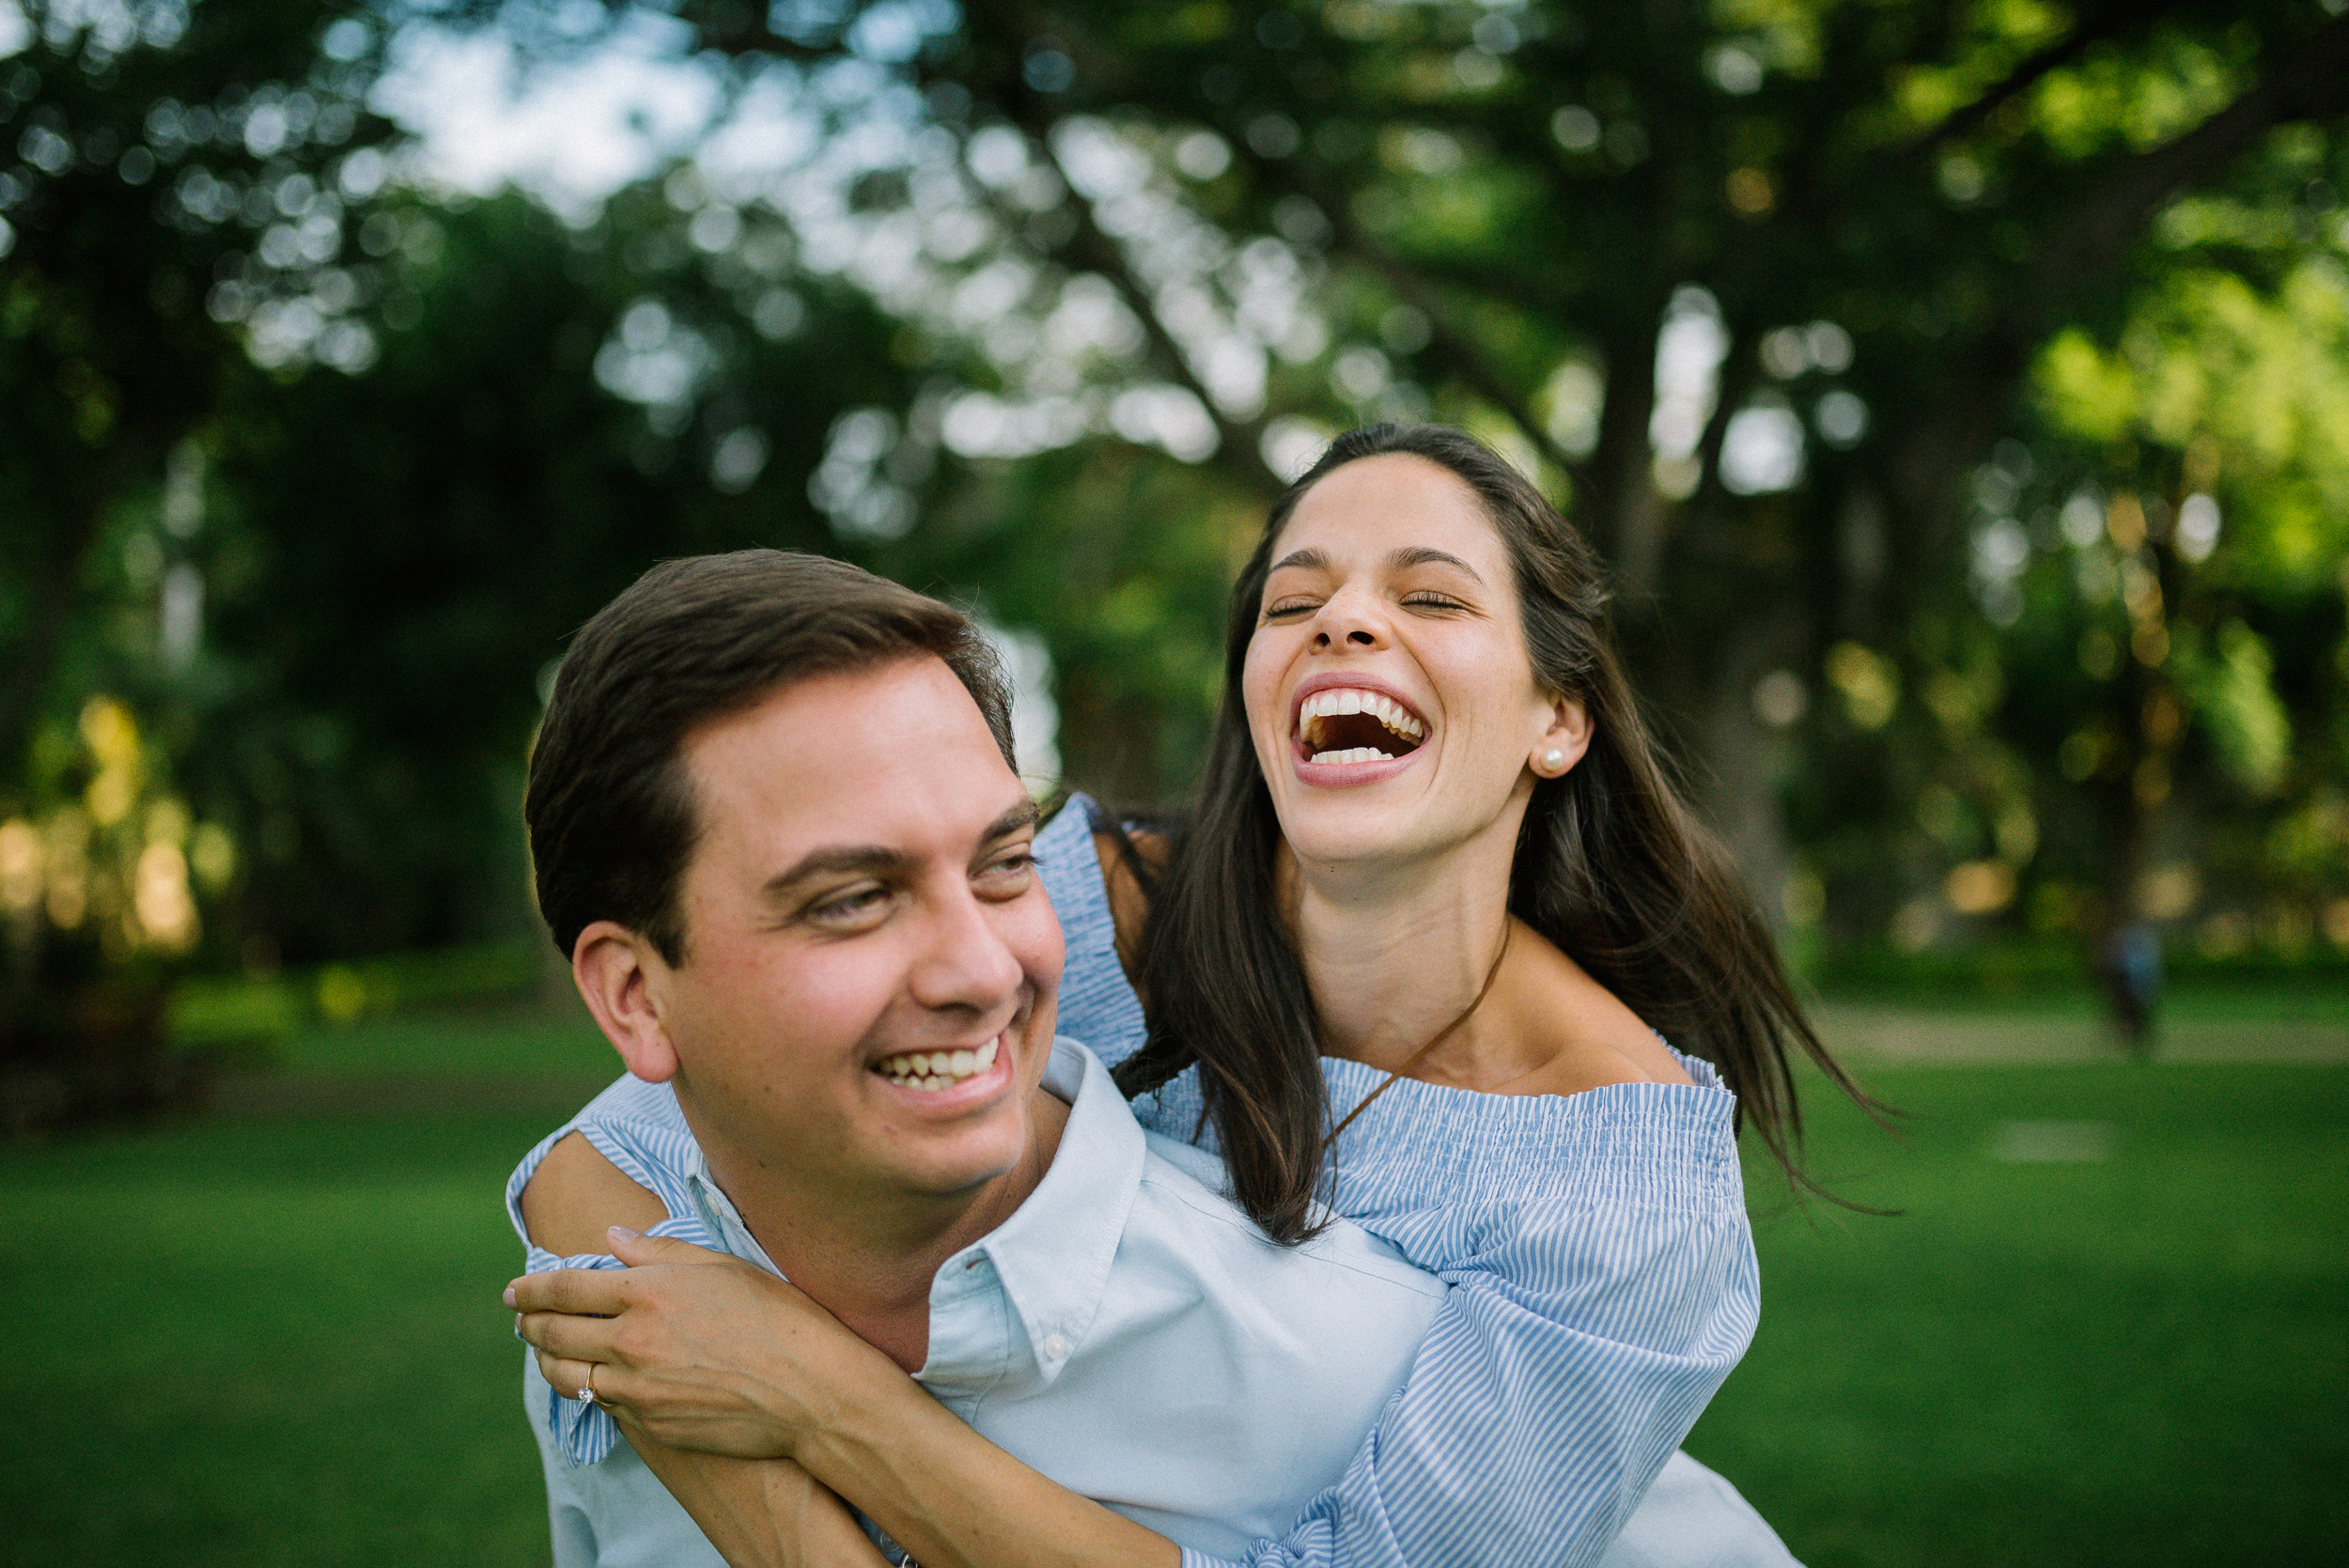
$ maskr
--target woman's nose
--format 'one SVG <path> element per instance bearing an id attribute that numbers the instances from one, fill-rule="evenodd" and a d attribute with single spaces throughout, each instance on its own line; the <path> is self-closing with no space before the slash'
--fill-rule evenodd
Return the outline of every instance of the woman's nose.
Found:
<path id="1" fill-rule="evenodd" d="M 1383 616 L 1366 596 L 1343 591 L 1324 603 L 1315 629 L 1314 646 L 1318 650 L 1332 650 L 1341 644 L 1360 648 L 1375 648 L 1383 644 L 1389 632 Z"/>

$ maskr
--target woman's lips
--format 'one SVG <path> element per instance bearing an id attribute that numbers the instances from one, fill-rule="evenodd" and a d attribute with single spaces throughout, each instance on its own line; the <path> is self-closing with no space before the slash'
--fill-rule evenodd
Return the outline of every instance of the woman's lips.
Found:
<path id="1" fill-rule="evenodd" d="M 1374 784 L 1394 777 L 1410 767 L 1418 754 L 1417 748 L 1397 756 L 1378 756 L 1374 759 L 1340 762 L 1318 760 L 1299 742 L 1292 746 L 1292 769 L 1300 782 L 1315 787 L 1343 787 Z M 1333 753 L 1324 753 L 1318 755 L 1326 757 Z"/>
<path id="2" fill-rule="evenodd" d="M 1294 704 L 1291 738 L 1301 761 L 1315 767 L 1363 768 L 1400 760 L 1419 749 L 1428 735 L 1429 725 L 1408 702 L 1369 683 L 1325 678 L 1300 691 Z"/>

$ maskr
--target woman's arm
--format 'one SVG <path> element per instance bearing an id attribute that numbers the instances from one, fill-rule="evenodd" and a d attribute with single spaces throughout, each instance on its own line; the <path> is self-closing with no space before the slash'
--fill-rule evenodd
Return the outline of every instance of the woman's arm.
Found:
<path id="1" fill-rule="evenodd" d="M 659 1443 L 622 1411 L 614 1411 L 619 1429 L 646 1467 L 682 1506 L 731 1568 L 886 1568 L 886 1560 L 843 1503 L 794 1462 L 784 1459 L 749 1459 L 674 1449 Z"/>
<path id="2" fill-rule="evenodd" d="M 1340 1200 L 1419 1263 L 1456 1285 L 1372 1437 L 1282 1541 L 1261 1541 L 1247 1559 L 1254 1568 L 1400 1568 L 1407 1564 L 1584 1564 L 1603 1551 L 1742 1349 L 1753 1325 L 1753 1269 L 1723 1111 L 1693 1089 L 1626 1085 L 1581 1102 L 1498 1098 L 1404 1084 L 1345 1140 L 1333 1168 Z M 646 1423 L 655 1438 L 747 1455 L 795 1453 L 824 1483 L 860 1504 L 929 1568 L 1010 1568 L 1032 1563 L 1174 1564 L 1173 1545 L 1058 1486 L 988 1443 L 790 1287 L 747 1264 L 657 1237 L 609 1242 L 630 1270 L 534 1274 L 514 1286 L 551 1383 L 573 1390 L 595 1360 L 597 1391 Z M 1390 1117 L 1404 1122 L 1420 1155 L 1392 1155 Z"/>
<path id="3" fill-rule="evenodd" d="M 795 1288 L 748 1263 L 672 1239 L 614 1232 L 590 1242 L 591 1217 L 661 1205 L 582 1139 L 556 1147 L 581 1150 L 557 1167 L 551 1152 L 523 1196 L 523 1212 L 568 1253 L 606 1246 L 627 1270 L 558 1270 L 521 1276 L 508 1291 L 522 1336 L 539 1349 L 541 1371 L 558 1390 L 579 1390 L 595 1362 L 594 1389 L 645 1459 L 735 1568 L 775 1568 L 825 1556 L 791 1557 L 808 1519 L 828 1517 L 806 1495 L 806 1474 L 857 1503 L 927 1568 L 1174 1568 L 1182 1554 L 1172 1542 L 1054 1483 L 986 1440 Z"/>

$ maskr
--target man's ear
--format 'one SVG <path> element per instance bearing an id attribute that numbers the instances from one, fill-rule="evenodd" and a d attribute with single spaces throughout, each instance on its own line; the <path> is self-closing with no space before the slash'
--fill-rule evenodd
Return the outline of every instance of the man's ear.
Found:
<path id="1" fill-rule="evenodd" d="M 674 1078 L 678 1068 L 677 1054 L 661 1017 L 655 975 L 667 968 L 644 937 L 609 920 L 594 922 L 583 929 L 574 946 L 572 964 L 575 983 L 589 1010 L 633 1076 L 652 1083 Z"/>
<path id="2" fill-rule="evenodd" d="M 1557 778 L 1573 769 L 1586 753 L 1595 728 L 1581 699 L 1561 695 L 1551 703 L 1549 726 L 1532 751 L 1531 765 L 1536 774 L 1545 778 Z"/>

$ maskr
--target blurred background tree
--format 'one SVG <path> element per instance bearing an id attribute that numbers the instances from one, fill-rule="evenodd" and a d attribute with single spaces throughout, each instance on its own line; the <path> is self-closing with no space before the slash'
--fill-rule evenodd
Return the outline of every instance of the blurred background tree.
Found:
<path id="1" fill-rule="evenodd" d="M 1156 5 L 928 0 L 464 0 L 443 5 L 0 0 L 0 808 L 42 878 L 53 815 L 94 785 L 84 716 L 103 697 L 139 735 L 149 779 L 221 836 L 196 941 L 168 962 L 253 969 L 530 932 L 514 805 L 541 683 L 572 627 L 656 558 L 757 543 L 835 551 L 977 607 L 1059 723 L 1032 729 L 1031 770 L 1139 802 L 1181 798 L 1215 698 L 1223 590 L 1270 497 L 1334 429 L 1374 417 L 1461 422 L 1533 473 L 1608 554 L 1637 678 L 1689 759 L 1695 790 L 1800 954 L 1821 964 L 2037 939 L 2069 964 L 2112 924 L 2148 918 L 2217 958 L 2349 948 L 2349 422 L 2348 23 L 2335 0 L 2074 6 L 1746 0 L 1630 8 L 1458 0 Z M 692 85 L 677 126 L 624 169 L 510 188 L 450 172 L 508 114 L 630 71 Z M 18 975 L 62 926 L 18 924 Z"/>

